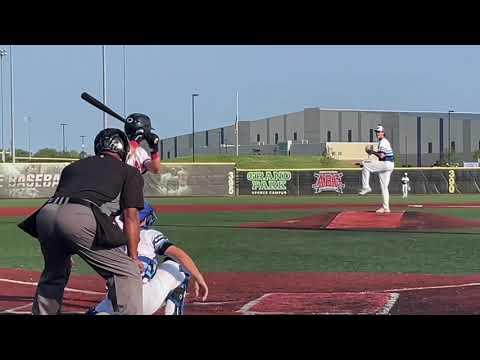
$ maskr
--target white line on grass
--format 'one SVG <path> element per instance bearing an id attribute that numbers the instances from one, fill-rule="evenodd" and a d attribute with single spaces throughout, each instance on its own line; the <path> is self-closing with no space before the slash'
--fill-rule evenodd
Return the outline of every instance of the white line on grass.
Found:
<path id="1" fill-rule="evenodd" d="M 95 295 L 105 295 L 105 293 L 101 292 L 77 289 L 66 287 L 65 290 L 66 291 L 74 292 L 79 293 Z M 0 281 L 10 283 L 24 285 L 29 285 L 36 286 L 38 282 L 31 282 L 21 281 L 9 279 L 0 278 Z"/>

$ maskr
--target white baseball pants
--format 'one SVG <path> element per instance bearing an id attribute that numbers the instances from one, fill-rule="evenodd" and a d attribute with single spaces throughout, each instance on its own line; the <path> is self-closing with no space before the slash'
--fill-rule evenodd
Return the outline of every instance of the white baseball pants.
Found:
<path id="1" fill-rule="evenodd" d="M 403 198 L 407 198 L 408 194 L 408 184 L 402 184 L 402 188 Z"/>
<path id="2" fill-rule="evenodd" d="M 370 173 L 378 173 L 380 184 L 383 200 L 383 209 L 389 209 L 389 192 L 388 188 L 390 181 L 391 174 L 394 169 L 394 163 L 390 161 L 364 161 L 362 171 L 362 186 L 365 190 L 370 188 L 369 180 L 370 182 Z"/>
<path id="3" fill-rule="evenodd" d="M 173 314 L 174 304 L 169 301 L 165 301 L 170 292 L 179 286 L 185 280 L 185 273 L 180 270 L 180 265 L 174 261 L 168 260 L 160 264 L 154 277 L 148 282 L 143 284 L 143 315 L 151 315 L 158 311 L 163 305 L 166 305 L 165 314 L 169 315 Z M 106 298 L 94 308 L 97 312 L 112 313 L 113 311 L 112 305 L 109 299 Z"/>

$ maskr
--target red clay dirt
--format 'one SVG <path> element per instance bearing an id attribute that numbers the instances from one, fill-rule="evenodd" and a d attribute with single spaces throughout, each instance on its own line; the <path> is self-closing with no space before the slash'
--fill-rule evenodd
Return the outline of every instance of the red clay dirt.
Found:
<path id="1" fill-rule="evenodd" d="M 376 209 L 379 205 L 370 204 L 348 203 L 343 204 L 335 203 L 326 203 L 321 202 L 312 204 L 220 204 L 201 204 L 197 205 L 187 204 L 154 205 L 154 209 L 159 213 L 194 213 L 217 212 L 250 212 L 270 210 L 272 211 L 293 210 L 326 209 L 344 208 L 371 209 Z M 393 205 L 392 208 L 399 211 L 408 209 L 411 206 L 417 206 L 425 208 L 480 208 L 480 202 L 474 202 L 458 205 L 447 203 L 442 203 L 415 205 Z M 4 207 L 0 209 L 0 217 L 6 217 L 27 216 L 34 212 L 39 207 Z"/>
<path id="2" fill-rule="evenodd" d="M 400 227 L 404 212 L 394 212 L 386 214 L 378 214 L 374 212 L 346 211 L 338 213 L 338 215 L 325 227 L 328 229 L 368 229 L 375 228 L 394 229 Z"/>
<path id="3" fill-rule="evenodd" d="M 387 297 L 380 294 L 400 294 L 389 311 L 390 314 L 480 314 L 480 275 L 457 276 L 414 274 L 357 273 L 240 273 L 207 273 L 206 277 L 211 293 L 206 303 L 199 303 L 191 298 L 191 293 L 187 297 L 186 314 L 207 315 L 240 315 L 245 313 L 240 310 L 254 301 L 250 309 L 257 307 L 262 313 L 285 312 L 298 314 L 325 313 L 335 313 L 335 308 L 342 307 L 342 313 L 358 314 L 363 313 L 377 313 L 379 306 L 385 303 Z M 0 269 L 0 312 L 23 313 L 30 312 L 36 283 L 40 273 L 22 270 Z M 104 291 L 104 282 L 99 276 L 72 276 L 67 286 L 82 292 L 65 291 L 65 312 L 83 312 L 102 298 Z M 264 294 L 274 293 L 273 297 L 261 299 Z M 8 278 L 18 283 L 7 282 Z M 96 293 L 90 294 L 83 291 L 92 291 Z"/>
<path id="4" fill-rule="evenodd" d="M 342 230 L 395 229 L 410 229 L 408 230 L 470 228 L 480 228 L 480 220 L 468 220 L 457 217 L 425 213 L 412 211 L 400 212 L 394 212 L 386 214 L 378 214 L 374 212 L 364 211 L 345 211 L 343 212 L 333 212 L 304 217 L 279 220 L 267 222 L 252 222 L 241 224 L 240 227 L 249 228 L 293 229 L 315 230 L 316 229 Z"/>

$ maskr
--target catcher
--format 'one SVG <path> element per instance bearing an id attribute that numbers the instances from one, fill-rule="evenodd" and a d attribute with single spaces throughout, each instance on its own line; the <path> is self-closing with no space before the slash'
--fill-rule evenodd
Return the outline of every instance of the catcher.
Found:
<path id="1" fill-rule="evenodd" d="M 196 297 L 201 296 L 201 300 L 205 301 L 208 295 L 208 287 L 202 275 L 189 255 L 178 247 L 173 245 L 165 235 L 152 228 L 156 220 L 155 210 L 145 202 L 143 210 L 139 212 L 139 219 L 141 228 L 140 235 L 140 241 L 138 245 L 138 259 L 143 262 L 144 268 L 142 275 L 143 285 L 142 289 L 143 307 L 143 315 L 152 315 L 165 306 L 164 315 L 183 315 L 184 302 L 190 278 L 193 278 Z M 95 308 L 88 311 L 87 315 L 106 314 L 113 314 L 113 308 L 111 300 L 106 296 Z M 124 226 L 121 218 L 117 216 L 116 220 L 120 227 Z M 159 264 L 158 257 L 164 257 L 163 261 Z"/>

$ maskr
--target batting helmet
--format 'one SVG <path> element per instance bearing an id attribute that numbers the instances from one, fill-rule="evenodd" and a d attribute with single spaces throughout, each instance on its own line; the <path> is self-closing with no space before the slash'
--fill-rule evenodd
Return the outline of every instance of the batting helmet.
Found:
<path id="1" fill-rule="evenodd" d="M 125 127 L 124 128 L 126 133 L 129 140 L 135 140 L 139 142 L 147 135 L 151 132 L 151 120 L 147 115 L 139 113 L 134 113 L 129 115 L 126 119 Z"/>
<path id="2" fill-rule="evenodd" d="M 121 158 L 123 162 L 125 162 L 130 148 L 128 139 L 125 133 L 119 129 L 113 128 L 108 128 L 99 132 L 95 138 L 94 142 L 94 146 L 95 154 L 98 155 L 106 151 L 112 152 L 118 154 Z"/>

